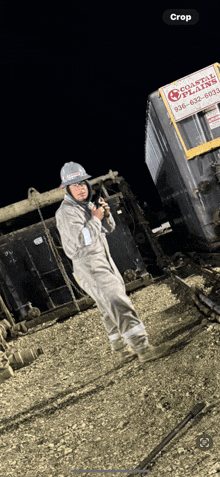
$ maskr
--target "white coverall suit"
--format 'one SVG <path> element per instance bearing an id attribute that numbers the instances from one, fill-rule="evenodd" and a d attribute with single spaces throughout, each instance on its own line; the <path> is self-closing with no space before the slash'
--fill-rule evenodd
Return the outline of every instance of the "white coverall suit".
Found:
<path id="1" fill-rule="evenodd" d="M 148 338 L 144 325 L 138 317 L 129 298 L 126 294 L 125 285 L 123 279 L 114 262 L 110 254 L 108 244 L 105 235 L 112 232 L 115 227 L 115 222 L 111 214 L 101 220 L 92 215 L 91 211 L 95 205 L 90 201 L 92 194 L 91 187 L 88 181 L 86 181 L 89 192 L 87 200 L 82 202 L 77 200 L 67 191 L 61 204 L 56 213 L 56 222 L 65 254 L 72 260 L 73 266 L 73 276 L 83 290 L 94 299 L 101 313 L 103 323 L 106 329 L 108 337 L 110 341 L 112 349 L 116 351 L 121 350 L 127 344 L 137 353 L 143 351 L 148 345 Z"/>

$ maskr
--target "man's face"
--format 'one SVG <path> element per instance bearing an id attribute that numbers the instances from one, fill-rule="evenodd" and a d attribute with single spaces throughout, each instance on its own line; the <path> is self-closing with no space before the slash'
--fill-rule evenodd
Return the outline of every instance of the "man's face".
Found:
<path id="1" fill-rule="evenodd" d="M 82 181 L 76 184 L 71 184 L 69 187 L 71 193 L 76 200 L 81 201 L 85 201 L 88 196 L 88 188 L 85 181 Z"/>

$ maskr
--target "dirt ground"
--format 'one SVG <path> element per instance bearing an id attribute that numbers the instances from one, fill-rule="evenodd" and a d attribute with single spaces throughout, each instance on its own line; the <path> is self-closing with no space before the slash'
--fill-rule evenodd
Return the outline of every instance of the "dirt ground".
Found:
<path id="1" fill-rule="evenodd" d="M 201 320 L 201 313 L 189 302 L 183 303 L 172 294 L 165 280 L 131 293 L 131 299 L 148 332 L 150 342 L 155 345 L 172 338 L 177 341 L 188 335 L 188 340 L 165 357 L 149 363 L 143 370 L 137 358 L 120 366 L 118 355 L 112 352 L 100 318 L 100 314 L 96 307 L 80 313 L 61 323 L 52 322 L 39 326 L 11 343 L 19 349 L 42 346 L 44 353 L 34 363 L 15 372 L 13 377 L 0 386 L 1 410 L 0 427 L 1 431 L 0 452 L 0 477 L 14 476 L 31 477 L 69 477 L 73 475 L 94 476 L 105 475 L 91 470 L 128 470 L 123 474 L 108 472 L 108 476 L 127 475 L 138 466 L 159 443 L 185 418 L 196 403 L 205 402 L 205 408 L 178 433 L 155 459 L 149 473 L 133 475 L 142 475 L 182 477 L 203 477 L 220 473 L 219 449 L 220 445 L 220 389 L 219 366 L 220 344 L 220 324 L 204 323 L 189 329 L 190 323 Z M 197 438 L 205 433 L 213 439 L 213 447 L 207 449 L 197 447 Z M 189 284 L 201 281 L 201 277 L 191 277 L 186 280 Z M 72 470 L 84 470 L 85 473 L 73 473 Z M 176 331 L 178 327 L 182 328 L 181 332 Z"/>

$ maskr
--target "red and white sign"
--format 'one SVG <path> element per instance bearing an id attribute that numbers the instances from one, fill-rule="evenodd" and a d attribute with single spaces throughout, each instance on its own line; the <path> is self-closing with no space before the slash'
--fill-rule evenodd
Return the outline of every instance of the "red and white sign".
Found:
<path id="1" fill-rule="evenodd" d="M 161 88 L 169 107 L 173 117 L 176 122 L 205 109 L 209 106 L 215 105 L 220 102 L 220 81 L 213 64 L 212 66 L 207 67 L 181 79 L 172 84 L 167 85 Z"/>
<path id="2" fill-rule="evenodd" d="M 81 175 L 81 173 L 79 172 L 74 172 L 76 173 L 69 174 L 67 175 L 67 179 L 70 179 L 76 176 Z"/>
<path id="3" fill-rule="evenodd" d="M 212 129 L 216 128 L 220 126 L 220 115 L 219 111 L 218 106 L 214 106 L 212 110 L 206 113 L 206 115 L 205 115 L 209 125 L 210 129 Z"/>

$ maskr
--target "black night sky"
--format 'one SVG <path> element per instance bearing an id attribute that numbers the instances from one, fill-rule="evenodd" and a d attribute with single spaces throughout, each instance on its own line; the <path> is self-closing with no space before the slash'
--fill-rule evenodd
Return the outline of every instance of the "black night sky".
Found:
<path id="1" fill-rule="evenodd" d="M 116 170 L 128 181 L 140 201 L 154 201 L 152 184 L 144 159 L 145 125 L 147 97 L 150 93 L 163 86 L 220 60 L 218 5 L 214 9 L 209 5 L 201 8 L 201 2 L 195 3 L 189 7 L 196 9 L 201 17 L 196 25 L 167 26 L 162 19 L 163 12 L 171 6 L 162 8 L 158 2 L 72 1 L 33 1 L 26 2 L 0 1 L 1 138 L 0 142 L 1 168 L 0 207 L 26 198 L 28 188 L 35 187 L 40 193 L 60 186 L 60 170 L 65 162 L 72 161 L 81 163 L 89 174 L 95 177 L 108 173 L 109 169 Z"/>

